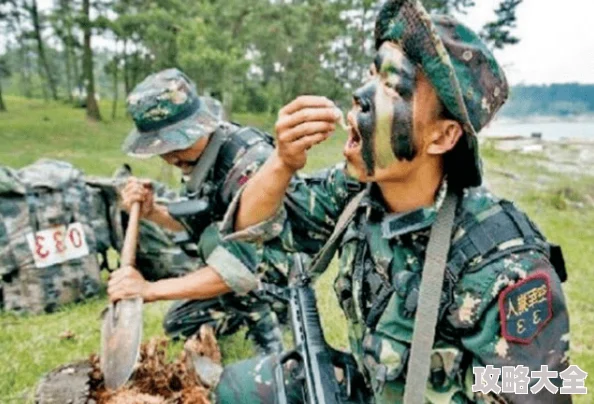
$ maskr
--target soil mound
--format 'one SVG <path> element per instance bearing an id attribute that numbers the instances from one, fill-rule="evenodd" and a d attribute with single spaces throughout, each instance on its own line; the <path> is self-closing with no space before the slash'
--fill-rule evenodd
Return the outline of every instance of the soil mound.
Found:
<path id="1" fill-rule="evenodd" d="M 36 401 L 41 404 L 56 403 L 70 397 L 70 391 L 77 393 L 76 400 L 70 402 L 93 404 L 203 404 L 210 403 L 209 398 L 210 388 L 222 373 L 221 354 L 211 327 L 202 327 L 197 335 L 186 341 L 184 349 L 175 360 L 169 361 L 167 357 L 168 340 L 164 339 L 155 339 L 142 344 L 138 363 L 130 382 L 114 392 L 105 389 L 98 355 L 92 355 L 88 361 L 60 367 L 44 377 L 38 388 Z"/>

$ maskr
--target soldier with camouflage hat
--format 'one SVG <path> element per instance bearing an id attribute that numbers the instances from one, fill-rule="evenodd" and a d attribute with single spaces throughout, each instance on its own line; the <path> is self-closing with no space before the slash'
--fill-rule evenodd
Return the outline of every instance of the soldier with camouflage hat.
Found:
<path id="1" fill-rule="evenodd" d="M 348 324 L 351 351 L 365 379 L 374 403 L 402 403 L 415 369 L 411 363 L 414 328 L 419 307 L 425 306 L 419 297 L 431 231 L 442 206 L 452 206 L 453 226 L 444 236 L 450 240 L 448 259 L 436 262 L 444 269 L 442 295 L 437 294 L 437 327 L 430 354 L 430 378 L 420 386 L 423 398 L 408 402 L 453 403 L 485 402 L 556 403 L 572 402 L 569 395 L 553 395 L 546 389 L 526 394 L 484 392 L 481 381 L 473 391 L 473 367 L 525 366 L 532 372 L 547 364 L 549 371 L 562 372 L 568 368 L 569 336 L 568 314 L 561 283 L 565 276 L 560 250 L 549 243 L 530 220 L 510 202 L 499 198 L 480 186 L 482 178 L 477 136 L 506 100 L 509 88 L 503 71 L 477 34 L 449 16 L 429 16 L 418 0 L 386 0 L 376 20 L 375 41 L 376 53 L 369 77 L 353 95 L 353 107 L 348 116 L 350 131 L 344 149 L 347 164 L 332 168 L 323 180 L 293 177 L 306 163 L 308 149 L 325 140 L 334 130 L 339 117 L 332 102 L 322 97 L 302 96 L 281 109 L 276 126 L 277 144 L 275 153 L 245 187 L 221 227 L 226 240 L 241 239 L 267 243 L 280 239 L 287 248 L 313 253 L 321 250 L 332 234 L 341 212 L 351 205 L 355 210 L 335 243 L 340 255 L 339 271 L 334 286 Z M 227 369 L 217 390 L 220 402 L 270 402 L 275 391 L 270 382 L 274 357 L 259 362 L 257 377 L 245 376 L 254 362 L 243 362 Z M 561 379 L 550 379 L 559 388 Z M 531 378 L 531 389 L 539 379 Z"/>
<path id="2" fill-rule="evenodd" d="M 206 106 L 214 101 L 198 97 L 194 83 L 182 72 L 176 69 L 168 69 L 149 76 L 132 91 L 127 100 L 127 106 L 136 126 L 123 145 L 123 150 L 132 156 L 147 157 L 158 155 L 169 164 L 178 167 L 182 172 L 184 179 L 183 199 L 199 199 L 207 202 L 208 214 L 188 229 L 197 243 L 198 264 L 190 273 L 180 277 L 149 282 L 144 278 L 152 279 L 151 274 L 142 272 L 144 268 L 119 270 L 111 275 L 108 292 L 112 301 L 139 295 L 146 301 L 185 299 L 175 303 L 165 318 L 164 325 L 166 333 L 173 337 L 186 337 L 194 333 L 204 323 L 212 324 L 219 335 L 235 332 L 241 325 L 248 324 L 248 334 L 263 352 L 278 352 L 282 346 L 278 320 L 268 301 L 262 299 L 252 291 L 258 286 L 257 269 L 249 258 L 253 247 L 239 243 L 223 243 L 214 222 L 221 219 L 228 204 L 238 190 L 274 150 L 269 136 L 255 129 L 220 121 Z M 153 188 L 148 182 L 131 177 L 121 192 L 123 208 L 128 211 L 134 202 L 141 202 L 141 218 L 173 232 L 186 230 L 183 224 L 170 215 L 167 205 L 157 202 Z M 194 189 L 188 189 L 198 169 L 204 180 Z M 285 278 L 277 272 L 274 281 L 282 284 Z M 208 166 L 198 164 L 210 154 Z"/>

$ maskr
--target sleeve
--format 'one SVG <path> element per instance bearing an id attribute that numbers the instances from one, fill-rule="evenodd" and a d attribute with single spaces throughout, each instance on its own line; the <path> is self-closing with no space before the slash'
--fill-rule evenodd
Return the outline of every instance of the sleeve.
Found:
<path id="1" fill-rule="evenodd" d="M 221 236 L 216 223 L 212 223 L 202 234 L 198 246 L 199 253 L 203 258 L 207 265 L 214 269 L 231 289 L 239 295 L 243 295 L 255 289 L 259 286 L 259 280 L 257 272 L 260 261 L 261 254 L 253 244 L 239 241 L 224 241 Z"/>
<path id="2" fill-rule="evenodd" d="M 261 243 L 280 237 L 282 246 L 291 251 L 300 251 L 309 254 L 314 254 L 322 247 L 331 234 L 342 211 L 348 202 L 361 188 L 361 184 L 347 175 L 343 163 L 333 167 L 309 176 L 295 176 L 291 182 L 285 196 L 284 202 L 278 212 L 272 218 L 238 232 L 234 232 L 234 220 L 241 196 L 241 190 L 230 205 L 221 226 L 221 230 L 227 240 L 235 239 Z"/>
<path id="3" fill-rule="evenodd" d="M 467 373 L 465 390 L 479 402 L 488 401 L 487 397 L 481 397 L 481 392 L 471 392 L 474 382 L 473 367 L 485 367 L 489 365 L 502 370 L 500 382 L 501 390 L 499 395 L 509 403 L 571 403 L 570 395 L 552 394 L 545 388 L 534 394 L 530 389 L 537 389 L 539 380 L 533 372 L 541 372 L 541 365 L 547 365 L 549 371 L 562 373 L 569 365 L 569 325 L 568 312 L 560 281 L 553 267 L 545 256 L 538 252 L 533 251 L 513 255 L 497 260 L 472 273 L 465 273 L 454 292 L 454 303 L 446 313 L 446 326 L 461 336 L 462 348 L 471 355 L 471 363 Z M 509 378 L 504 367 L 522 366 L 526 376 L 515 380 L 516 393 L 523 387 L 527 394 L 514 394 L 502 389 Z M 558 389 L 563 385 L 560 377 L 552 377 L 551 381 Z"/>

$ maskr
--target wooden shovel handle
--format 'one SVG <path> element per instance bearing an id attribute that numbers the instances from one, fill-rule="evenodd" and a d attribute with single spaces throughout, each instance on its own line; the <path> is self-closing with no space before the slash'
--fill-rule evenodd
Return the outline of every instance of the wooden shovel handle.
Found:
<path id="1" fill-rule="evenodd" d="M 139 201 L 132 204 L 129 214 L 129 217 L 123 246 L 120 257 L 121 266 L 135 266 L 135 257 L 138 240 L 140 213 L 140 209 L 141 205 Z"/>

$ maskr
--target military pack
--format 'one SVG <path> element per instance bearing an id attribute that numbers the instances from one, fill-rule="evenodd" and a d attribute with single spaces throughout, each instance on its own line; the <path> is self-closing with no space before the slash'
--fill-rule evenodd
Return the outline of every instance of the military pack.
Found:
<path id="1" fill-rule="evenodd" d="M 53 311 L 61 305 L 84 300 L 97 294 L 100 289 L 100 265 L 106 262 L 106 251 L 112 247 L 118 249 L 121 245 L 121 226 L 117 209 L 109 201 L 114 201 L 115 189 L 85 179 L 83 173 L 68 163 L 54 160 L 42 159 L 17 171 L 7 167 L 0 167 L 0 250 L 1 302 L 3 309 L 11 311 L 37 313 Z"/>

